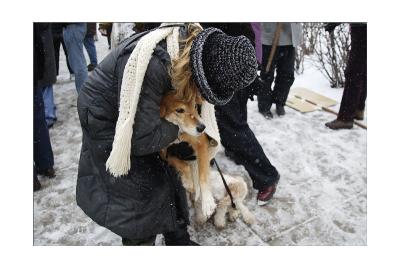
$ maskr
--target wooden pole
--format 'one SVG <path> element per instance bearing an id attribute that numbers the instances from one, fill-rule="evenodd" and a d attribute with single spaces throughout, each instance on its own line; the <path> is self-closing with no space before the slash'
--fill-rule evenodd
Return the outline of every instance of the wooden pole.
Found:
<path id="1" fill-rule="evenodd" d="M 277 46 L 278 46 L 280 35 L 282 28 L 282 23 L 278 22 L 276 26 L 276 27 L 273 39 L 272 46 L 269 56 L 268 61 L 266 68 L 266 73 L 268 73 L 271 67 L 273 58 L 275 54 Z"/>

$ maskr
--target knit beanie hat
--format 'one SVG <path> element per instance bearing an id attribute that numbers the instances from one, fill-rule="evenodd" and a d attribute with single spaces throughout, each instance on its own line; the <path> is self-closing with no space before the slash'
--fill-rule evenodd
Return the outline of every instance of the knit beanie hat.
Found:
<path id="1" fill-rule="evenodd" d="M 257 63 L 255 50 L 249 39 L 244 36 L 233 37 L 228 35 L 216 28 L 207 28 L 199 33 L 194 40 L 191 48 L 190 57 L 191 68 L 194 80 L 199 89 L 202 96 L 210 103 L 216 105 L 224 105 L 230 101 L 236 91 L 244 88 L 253 82 L 257 75 Z"/>

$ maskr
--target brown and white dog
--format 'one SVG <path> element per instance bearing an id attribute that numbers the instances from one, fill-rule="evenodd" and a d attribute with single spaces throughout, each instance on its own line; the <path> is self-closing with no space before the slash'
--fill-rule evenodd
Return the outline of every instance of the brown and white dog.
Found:
<path id="1" fill-rule="evenodd" d="M 171 156 L 167 158 L 165 149 L 160 153 L 168 162 L 172 166 L 180 173 L 183 185 L 187 191 L 190 193 L 194 200 L 196 222 L 201 224 L 206 222 L 216 208 L 214 219 L 214 225 L 218 228 L 223 228 L 226 222 L 225 217 L 226 213 L 229 212 L 229 219 L 234 221 L 241 212 L 244 221 L 248 224 L 252 224 L 255 220 L 254 216 L 243 203 L 248 191 L 246 183 L 242 177 L 223 174 L 231 191 L 237 209 L 233 209 L 231 206 L 230 198 L 226 191 L 221 179 L 216 171 L 210 171 L 210 160 L 208 152 L 211 141 L 204 132 L 205 126 L 202 122 L 199 114 L 196 105 L 201 104 L 201 100 L 197 99 L 189 103 L 184 102 L 177 99 L 174 94 L 168 94 L 162 100 L 160 107 L 160 116 L 173 123 L 179 126 L 181 132 L 178 138 L 179 140 L 188 142 L 194 149 L 197 159 L 197 165 L 193 165 L 190 163 Z M 214 197 L 217 202 L 217 206 L 214 201 Z M 192 170 L 197 168 L 199 170 Z"/>

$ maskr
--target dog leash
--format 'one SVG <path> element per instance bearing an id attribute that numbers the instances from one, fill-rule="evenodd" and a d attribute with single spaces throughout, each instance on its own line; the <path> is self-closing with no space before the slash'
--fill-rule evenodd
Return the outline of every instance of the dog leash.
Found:
<path id="1" fill-rule="evenodd" d="M 212 166 L 213 165 L 215 164 L 219 173 L 221 177 L 226 190 L 230 198 L 232 207 L 235 209 L 236 209 L 236 206 L 233 200 L 233 198 L 230 190 L 223 175 L 223 174 L 220 169 L 219 166 L 216 161 L 214 157 L 210 162 Z"/>

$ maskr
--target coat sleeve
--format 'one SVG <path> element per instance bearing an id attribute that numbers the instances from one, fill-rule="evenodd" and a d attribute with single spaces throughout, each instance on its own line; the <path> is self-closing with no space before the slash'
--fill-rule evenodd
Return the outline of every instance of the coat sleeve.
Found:
<path id="1" fill-rule="evenodd" d="M 133 127 L 132 148 L 132 153 L 137 156 L 142 156 L 157 152 L 166 147 L 178 137 L 178 127 L 175 125 L 165 120 L 160 118 L 160 105 L 163 95 L 172 89 L 170 78 L 167 70 L 163 63 L 155 56 L 153 56 L 150 61 L 145 75 L 138 105 L 135 117 L 135 122 Z M 122 83 L 122 79 L 123 71 L 120 71 L 119 84 L 119 89 Z"/>

